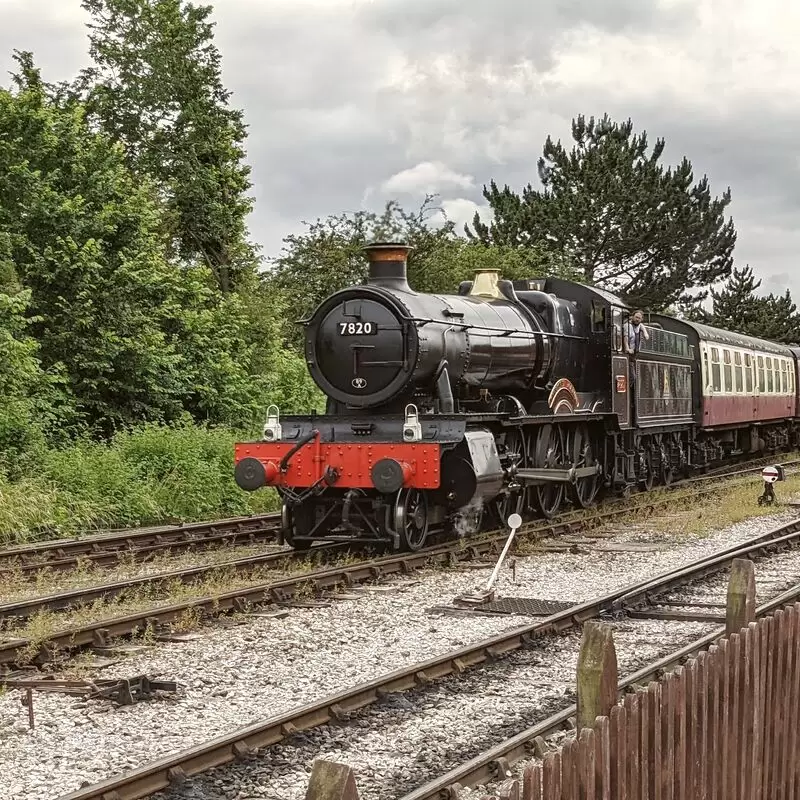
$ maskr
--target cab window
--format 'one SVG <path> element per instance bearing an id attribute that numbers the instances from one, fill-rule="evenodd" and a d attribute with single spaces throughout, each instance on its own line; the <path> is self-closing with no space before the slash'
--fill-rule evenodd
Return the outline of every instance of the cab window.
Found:
<path id="1" fill-rule="evenodd" d="M 613 337 L 612 348 L 617 352 L 622 352 L 622 310 L 617 308 L 612 309 Z"/>
<path id="2" fill-rule="evenodd" d="M 604 332 L 606 329 L 606 306 L 595 301 L 592 302 L 592 327 L 594 332 Z"/>

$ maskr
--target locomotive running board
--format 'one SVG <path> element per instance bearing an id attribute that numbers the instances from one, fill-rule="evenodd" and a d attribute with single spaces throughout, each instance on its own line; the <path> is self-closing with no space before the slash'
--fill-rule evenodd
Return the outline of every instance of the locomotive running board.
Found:
<path id="1" fill-rule="evenodd" d="M 602 467 L 599 465 L 586 467 L 565 469 L 535 468 L 528 468 L 520 469 L 515 472 L 515 477 L 520 480 L 527 482 L 573 483 L 580 479 L 594 476 L 600 474 Z"/>

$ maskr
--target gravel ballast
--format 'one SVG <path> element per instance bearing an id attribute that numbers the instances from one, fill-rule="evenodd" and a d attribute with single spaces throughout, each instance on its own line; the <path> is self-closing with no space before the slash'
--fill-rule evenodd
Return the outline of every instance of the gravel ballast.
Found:
<path id="1" fill-rule="evenodd" d="M 488 569 L 422 573 L 394 582 L 386 592 L 381 587 L 356 593 L 359 597 L 335 602 L 329 608 L 292 609 L 285 619 L 251 617 L 240 625 L 211 627 L 197 641 L 159 645 L 98 673 L 99 677 L 125 677 L 145 673 L 185 683 L 185 691 L 176 698 L 118 707 L 51 694 L 35 695 L 36 728 L 30 731 L 18 691 L 9 691 L 0 698 L 0 760 L 10 767 L 0 790 L 2 800 L 49 800 L 78 787 L 150 761 L 415 662 L 532 621 L 526 617 L 453 617 L 427 613 L 432 607 L 450 603 L 455 596 L 483 585 L 492 570 Z M 607 549 L 576 553 L 550 552 L 515 558 L 516 583 L 507 568 L 501 571 L 498 587 L 500 595 L 578 601 L 645 579 L 777 526 L 788 514 L 745 522 L 711 536 L 679 540 L 663 534 L 649 536 L 640 527 L 597 542 L 599 548 L 624 542 L 651 543 L 662 549 L 620 553 Z M 515 655 L 521 670 L 526 659 L 544 659 L 536 668 L 557 670 L 541 685 L 551 687 L 538 700 L 563 697 L 563 688 L 571 685 L 574 663 L 537 651 Z M 480 727 L 480 715 L 487 713 L 479 694 L 491 698 L 491 686 L 501 687 L 508 677 L 495 679 L 507 666 L 498 664 L 487 670 L 461 675 L 460 683 L 474 680 L 475 722 L 464 723 L 463 728 Z M 494 715 L 496 726 L 503 727 L 510 700 Z M 399 743 L 397 769 L 412 769 Z M 625 657 L 650 659 L 642 647 Z M 293 771 L 277 762 L 270 769 L 287 774 Z M 264 759 L 292 750 L 278 747 Z M 520 727 L 512 713 L 507 727 Z M 398 732 L 398 743 L 414 736 Z M 403 707 L 403 697 L 386 701 Z M 254 797 L 285 797 L 253 792 Z M 383 705 L 366 713 L 384 713 Z M 326 728 L 308 737 L 325 736 Z M 414 713 L 405 722 L 413 726 Z"/>

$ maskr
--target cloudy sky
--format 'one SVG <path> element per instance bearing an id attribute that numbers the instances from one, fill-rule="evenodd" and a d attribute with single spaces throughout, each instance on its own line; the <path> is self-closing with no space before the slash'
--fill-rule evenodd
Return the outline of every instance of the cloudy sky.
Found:
<path id="1" fill-rule="evenodd" d="M 253 168 L 256 204 L 250 230 L 268 256 L 278 253 L 283 236 L 298 229 L 300 221 L 382 204 L 390 197 L 413 209 L 427 192 L 437 192 L 448 216 L 466 222 L 482 204 L 481 187 L 492 178 L 517 190 L 535 178 L 535 165 L 546 135 L 569 140 L 570 120 L 578 113 L 632 118 L 638 129 L 666 139 L 665 159 L 673 163 L 688 155 L 698 177 L 706 173 L 716 194 L 730 186 L 734 195 L 730 210 L 738 229 L 737 263 L 751 263 L 767 291 L 791 290 L 800 298 L 800 196 L 798 132 L 800 128 L 800 5 L 789 0 L 399 0 L 216 0 L 217 42 L 224 59 L 225 81 L 249 122 L 248 158 Z M 12 49 L 32 49 L 48 80 L 69 79 L 86 61 L 85 19 L 78 0 L 0 0 L 0 84 L 5 85 Z"/>

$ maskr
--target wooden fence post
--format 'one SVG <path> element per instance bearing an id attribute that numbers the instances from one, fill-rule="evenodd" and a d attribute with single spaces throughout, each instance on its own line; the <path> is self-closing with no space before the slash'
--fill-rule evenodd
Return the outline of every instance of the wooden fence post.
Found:
<path id="1" fill-rule="evenodd" d="M 731 566 L 727 595 L 726 614 L 726 635 L 738 633 L 755 620 L 755 586 L 754 563 L 748 559 L 734 559 Z"/>
<path id="2" fill-rule="evenodd" d="M 304 800 L 359 800 L 359 795 L 355 780 L 354 773 L 351 767 L 336 762 L 319 759 L 314 762 L 306 794 Z"/>
<path id="3" fill-rule="evenodd" d="M 577 731 L 594 725 L 596 717 L 608 715 L 617 701 L 618 666 L 611 626 L 596 622 L 588 622 L 584 624 L 577 671 Z"/>

